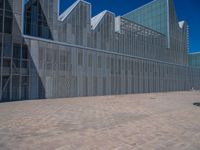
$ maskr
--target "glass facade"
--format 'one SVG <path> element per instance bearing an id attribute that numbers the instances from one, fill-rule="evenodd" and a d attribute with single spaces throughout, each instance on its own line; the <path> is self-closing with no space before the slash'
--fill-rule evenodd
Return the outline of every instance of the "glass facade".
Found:
<path id="1" fill-rule="evenodd" d="M 167 54 L 170 62 L 187 65 L 188 63 L 187 55 L 188 49 L 188 27 L 186 22 L 185 21 L 179 22 L 178 21 L 175 10 L 173 0 L 155 0 L 143 6 L 124 15 L 122 16 L 125 18 L 133 22 L 135 22 L 154 30 L 163 34 L 166 36 L 166 44 Z M 182 25 L 180 27 L 180 24 L 184 24 Z"/>
<path id="2" fill-rule="evenodd" d="M 163 34 L 167 35 L 168 33 L 168 18 L 167 20 L 168 11 L 167 0 L 155 0 L 151 2 L 150 3 L 143 6 L 124 15 L 122 16 L 127 19 L 145 26 L 155 30 Z"/>
<path id="3" fill-rule="evenodd" d="M 29 0 L 25 2 L 24 7 L 24 32 L 25 34 L 34 36 L 43 38 L 52 39 L 51 30 L 50 32 L 50 27 L 48 25 L 47 20 L 43 11 L 41 7 L 41 5 L 39 1 L 37 0 Z"/>
<path id="4" fill-rule="evenodd" d="M 27 47 L 27 45 L 23 42 L 20 31 L 20 27 L 17 23 L 18 21 L 20 22 L 21 20 L 16 21 L 18 20 L 14 16 L 13 8 L 16 3 L 14 0 L 0 0 L 0 54 L 0 73 L 0 101 L 20 100 L 27 99 L 29 94 L 28 90 L 29 82 L 28 82 L 30 74 L 28 73 L 29 67 L 29 63 L 30 59 L 27 56 L 29 52 L 28 53 L 28 48 L 24 49 L 23 47 Z"/>

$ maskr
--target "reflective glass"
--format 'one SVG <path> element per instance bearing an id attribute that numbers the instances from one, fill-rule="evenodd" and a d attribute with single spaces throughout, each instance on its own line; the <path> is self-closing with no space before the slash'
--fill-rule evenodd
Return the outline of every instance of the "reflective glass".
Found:
<path id="1" fill-rule="evenodd" d="M 2 50 L 2 35 L 0 33 L 0 56 L 1 58 Z M 0 61 L 1 63 L 1 59 Z"/>
<path id="2" fill-rule="evenodd" d="M 0 9 L 3 9 L 4 5 L 4 0 L 0 0 Z"/>
<path id="3" fill-rule="evenodd" d="M 10 10 L 11 12 L 12 8 L 11 6 L 13 1 L 11 0 L 5 0 L 5 8 L 6 10 Z"/>
<path id="4" fill-rule="evenodd" d="M 162 0 L 157 0 L 153 2 L 139 8 L 134 11 L 124 15 L 123 17 L 124 17 L 129 20 L 133 21 L 148 27 L 164 34 L 167 34 L 167 5 L 166 1 Z"/>
<path id="5" fill-rule="evenodd" d="M 19 44 L 14 44 L 13 47 L 13 58 L 15 58 L 20 59 L 21 51 L 21 45 Z"/>
<path id="6" fill-rule="evenodd" d="M 22 49 L 22 58 L 24 59 L 28 59 L 28 48 L 25 44 Z"/>
<path id="7" fill-rule="evenodd" d="M 11 34 L 12 32 L 12 18 L 5 17 L 4 28 L 4 32 L 7 33 Z"/>
<path id="8" fill-rule="evenodd" d="M 25 14 L 24 19 L 24 28 L 25 34 L 26 34 L 39 37 L 50 39 L 52 38 L 51 35 L 50 29 L 47 23 L 47 18 L 46 18 L 39 2 L 37 1 L 25 1 L 24 10 L 25 11 L 24 14 Z M 49 20 L 49 17 L 48 18 Z"/>
<path id="9" fill-rule="evenodd" d="M 0 14 L 0 32 L 2 32 L 3 24 L 3 18 Z"/>
<path id="10" fill-rule="evenodd" d="M 3 53 L 4 57 L 11 57 L 12 45 L 12 37 L 9 35 L 4 34 L 3 50 Z"/>

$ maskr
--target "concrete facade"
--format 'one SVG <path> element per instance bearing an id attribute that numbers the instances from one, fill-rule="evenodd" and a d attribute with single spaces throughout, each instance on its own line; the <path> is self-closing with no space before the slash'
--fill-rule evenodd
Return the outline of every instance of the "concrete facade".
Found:
<path id="1" fill-rule="evenodd" d="M 0 34 L 1 46 L 1 89 L 0 91 L 1 101 L 49 98 L 56 98 L 82 96 L 89 96 L 154 92 L 169 91 L 188 90 L 192 88 L 200 89 L 200 69 L 189 67 L 188 64 L 187 53 L 188 49 L 187 22 L 177 22 L 172 0 L 155 0 L 158 1 L 166 1 L 167 25 L 169 33 L 165 34 L 155 29 L 123 16 L 116 17 L 114 13 L 106 10 L 91 18 L 91 4 L 82 0 L 78 0 L 61 14 L 59 14 L 58 0 L 31 0 L 27 1 L 15 0 L 1 0 L 0 5 L 3 4 L 0 10 L 2 18 L 0 25 L 2 29 Z"/>

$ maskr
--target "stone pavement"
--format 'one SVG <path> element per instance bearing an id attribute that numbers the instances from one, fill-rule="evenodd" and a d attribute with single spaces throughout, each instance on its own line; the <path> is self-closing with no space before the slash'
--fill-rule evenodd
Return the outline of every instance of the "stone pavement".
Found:
<path id="1" fill-rule="evenodd" d="M 28 101 L 8 103 L 0 103 L 0 150 L 200 150 L 200 107 L 194 106 L 193 102 L 200 102 L 200 92 L 195 91 L 193 92 L 177 92 L 167 93 L 145 94 L 114 96 L 59 99 L 46 100 Z"/>

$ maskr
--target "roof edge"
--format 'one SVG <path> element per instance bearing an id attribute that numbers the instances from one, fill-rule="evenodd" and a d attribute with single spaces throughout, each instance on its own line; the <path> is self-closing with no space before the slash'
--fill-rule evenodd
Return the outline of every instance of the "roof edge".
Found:
<path id="1" fill-rule="evenodd" d="M 95 29 L 103 18 L 107 13 L 113 14 L 114 16 L 116 15 L 112 12 L 107 10 L 105 10 L 101 12 L 95 16 L 91 18 L 91 27 L 94 31 Z"/>
<path id="2" fill-rule="evenodd" d="M 82 2 L 86 4 L 90 5 L 92 4 L 88 2 L 83 0 L 78 0 L 75 2 L 62 13 L 63 14 L 58 15 L 58 20 L 60 21 L 64 21 L 66 17 L 67 19 L 68 16 L 80 2 Z M 61 0 L 57 1 L 59 2 Z"/>

